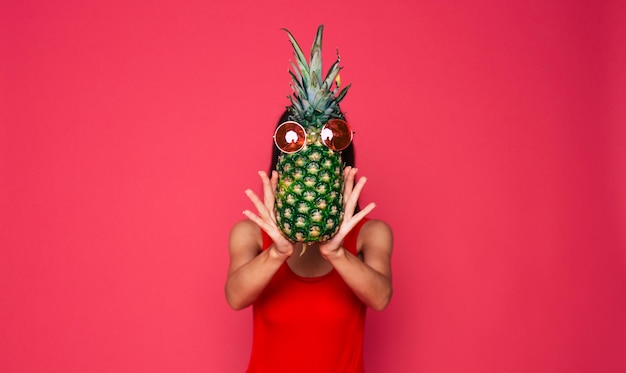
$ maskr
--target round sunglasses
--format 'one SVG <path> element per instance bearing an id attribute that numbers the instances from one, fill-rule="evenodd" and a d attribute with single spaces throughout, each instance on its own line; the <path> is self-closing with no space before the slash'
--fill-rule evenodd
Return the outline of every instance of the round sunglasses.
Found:
<path id="1" fill-rule="evenodd" d="M 277 127 L 273 137 L 276 145 L 282 152 L 290 154 L 298 152 L 305 146 L 307 135 L 303 126 L 295 121 L 287 121 L 282 123 Z M 348 123 L 344 120 L 335 118 L 328 121 L 322 128 L 320 135 L 322 142 L 325 146 L 334 151 L 341 151 L 347 148 L 353 140 L 354 133 Z"/>

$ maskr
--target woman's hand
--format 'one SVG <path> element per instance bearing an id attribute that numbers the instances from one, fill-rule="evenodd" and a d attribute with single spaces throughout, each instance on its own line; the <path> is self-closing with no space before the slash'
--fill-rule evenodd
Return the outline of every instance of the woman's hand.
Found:
<path id="1" fill-rule="evenodd" d="M 245 193 L 253 203 L 258 211 L 258 215 L 248 210 L 244 210 L 243 214 L 265 231 L 273 241 L 276 254 L 286 257 L 291 256 L 294 250 L 294 245 L 282 235 L 277 226 L 277 222 L 274 211 L 275 198 L 278 179 L 278 173 L 273 170 L 271 180 L 265 172 L 259 171 L 263 186 L 263 191 L 264 197 L 262 202 L 253 190 L 247 189 Z"/>
<path id="2" fill-rule="evenodd" d="M 392 294 L 390 261 L 393 242 L 392 232 L 387 224 L 378 220 L 371 220 L 360 229 L 359 236 L 362 241 L 360 251 L 362 258 L 356 256 L 344 249 L 341 245 L 346 236 L 363 218 L 375 208 L 375 204 L 371 203 L 355 215 L 354 211 L 360 194 L 367 179 L 362 176 L 355 185 L 356 169 L 348 167 L 344 171 L 344 215 L 342 223 L 336 235 L 326 243 L 320 244 L 319 249 L 324 258 L 329 261 L 345 282 L 363 303 L 375 310 L 383 310 L 388 304 Z"/>
<path id="3" fill-rule="evenodd" d="M 343 249 L 341 245 L 346 236 L 360 221 L 376 207 L 375 203 L 370 203 L 363 209 L 356 214 L 354 212 L 361 192 L 367 180 L 365 177 L 361 177 L 355 185 L 355 176 L 358 170 L 352 167 L 346 167 L 344 170 L 344 180 L 343 203 L 344 214 L 342 222 L 338 231 L 332 239 L 324 243 L 320 244 L 319 249 L 323 257 L 329 260 L 336 256 L 341 254 Z"/>
<path id="4" fill-rule="evenodd" d="M 266 173 L 259 172 L 263 185 L 263 202 L 251 189 L 245 192 L 257 209 L 257 214 L 245 209 L 243 213 L 250 219 L 237 222 L 231 231 L 229 242 L 230 263 L 225 288 L 226 299 L 231 307 L 235 309 L 241 309 L 249 306 L 256 300 L 279 269 L 294 251 L 294 245 L 283 236 L 278 229 L 274 212 L 275 195 L 277 187 L 278 175 L 274 172 L 270 181 Z M 262 250 L 262 233 L 259 228 L 267 233 L 275 243 L 267 250 Z"/>

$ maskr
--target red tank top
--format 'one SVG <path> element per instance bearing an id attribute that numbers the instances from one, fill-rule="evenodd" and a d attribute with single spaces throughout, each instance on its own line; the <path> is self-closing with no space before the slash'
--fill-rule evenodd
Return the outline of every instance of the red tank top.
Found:
<path id="1" fill-rule="evenodd" d="M 334 269 L 327 274 L 319 277 L 307 278 L 295 274 L 285 261 L 253 305 L 253 340 L 251 356 L 247 373 L 363 373 L 363 338 L 366 308 Z M 344 239 L 343 248 L 357 256 L 356 242 L 363 220 Z M 267 249 L 273 242 L 263 231 L 263 250 Z"/>

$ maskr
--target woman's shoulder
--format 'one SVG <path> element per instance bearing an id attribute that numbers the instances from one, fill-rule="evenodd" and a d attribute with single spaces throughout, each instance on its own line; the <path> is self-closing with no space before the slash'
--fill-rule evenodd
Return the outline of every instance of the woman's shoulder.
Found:
<path id="1" fill-rule="evenodd" d="M 361 229 L 360 234 L 376 234 L 383 233 L 387 234 L 392 235 L 392 229 L 388 223 L 382 220 L 376 219 L 368 219 L 363 225 Z"/>
<path id="2" fill-rule="evenodd" d="M 368 219 L 362 226 L 359 232 L 357 244 L 359 248 L 368 247 L 376 247 L 390 250 L 393 245 L 393 232 L 391 226 L 385 221 L 377 219 Z"/>
<path id="3" fill-rule="evenodd" d="M 260 229 L 255 223 L 248 219 L 243 219 L 241 220 L 236 222 L 232 227 L 231 231 L 241 231 L 245 232 L 260 231 Z"/>
<path id="4" fill-rule="evenodd" d="M 260 249 L 262 247 L 263 241 L 261 230 L 255 223 L 248 219 L 244 219 L 235 223 L 231 229 L 229 242 L 231 249 L 241 247 L 256 248 Z"/>

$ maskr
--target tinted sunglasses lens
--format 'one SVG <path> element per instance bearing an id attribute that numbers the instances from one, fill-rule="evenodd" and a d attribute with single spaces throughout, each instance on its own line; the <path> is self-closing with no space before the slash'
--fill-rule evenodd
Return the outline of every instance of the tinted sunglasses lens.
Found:
<path id="1" fill-rule="evenodd" d="M 353 133 L 348 123 L 340 119 L 332 119 L 323 127 L 321 135 L 323 143 L 329 148 L 336 151 L 340 151 L 346 149 L 352 141 L 353 137 Z"/>
<path id="2" fill-rule="evenodd" d="M 304 146 L 306 139 L 306 134 L 304 128 L 298 123 L 292 121 L 288 121 L 279 125 L 274 134 L 274 140 L 277 147 L 282 151 L 286 153 L 293 153 L 299 151 Z"/>

